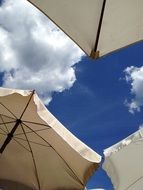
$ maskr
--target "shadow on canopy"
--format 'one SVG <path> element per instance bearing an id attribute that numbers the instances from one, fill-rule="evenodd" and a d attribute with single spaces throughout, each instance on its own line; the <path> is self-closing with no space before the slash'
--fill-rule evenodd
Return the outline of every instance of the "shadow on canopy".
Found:
<path id="1" fill-rule="evenodd" d="M 0 188 L 3 190 L 16 190 L 20 189 L 21 190 L 36 190 L 32 188 L 27 186 L 24 184 L 13 181 L 2 179 L 0 179 Z"/>

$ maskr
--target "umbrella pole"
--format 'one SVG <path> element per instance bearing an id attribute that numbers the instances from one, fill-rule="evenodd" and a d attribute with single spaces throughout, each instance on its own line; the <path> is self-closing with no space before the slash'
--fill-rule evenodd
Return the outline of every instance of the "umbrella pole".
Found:
<path id="1" fill-rule="evenodd" d="M 0 149 L 0 153 L 2 154 L 6 147 L 12 139 L 13 137 L 13 135 L 19 125 L 21 124 L 21 120 L 19 119 L 17 119 L 15 124 L 10 133 L 7 134 L 7 137 Z"/>

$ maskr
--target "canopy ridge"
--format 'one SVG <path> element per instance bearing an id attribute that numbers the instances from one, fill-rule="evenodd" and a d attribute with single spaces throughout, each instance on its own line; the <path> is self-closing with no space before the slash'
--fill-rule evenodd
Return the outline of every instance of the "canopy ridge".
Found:
<path id="1" fill-rule="evenodd" d="M 102 25 L 103 18 L 105 9 L 106 1 L 107 0 L 103 0 L 103 3 L 101 11 L 101 15 L 100 16 L 98 28 L 96 37 L 94 49 L 91 51 L 90 57 L 94 59 L 97 58 L 99 58 L 100 55 L 98 54 L 101 53 L 97 50 L 98 46 L 98 45 L 100 34 L 101 29 Z"/>
<path id="2" fill-rule="evenodd" d="M 33 163 L 35 168 L 35 172 L 38 185 L 39 190 L 41 190 L 40 182 L 39 179 L 38 172 L 37 168 L 36 163 L 32 149 L 32 148 L 29 141 L 24 129 L 22 125 L 21 125 L 23 132 L 28 143 L 32 157 Z"/>
<path id="3" fill-rule="evenodd" d="M 65 164 L 70 170 L 74 176 L 74 177 L 76 180 L 77 181 L 83 186 L 84 184 L 82 182 L 75 173 L 69 165 L 62 157 L 55 149 L 53 146 L 42 137 L 37 133 L 33 130 L 27 125 L 24 123 L 22 124 L 24 125 L 29 129 L 30 129 L 39 137 L 45 142 L 49 144 L 50 146 L 58 155 L 63 161 Z"/>

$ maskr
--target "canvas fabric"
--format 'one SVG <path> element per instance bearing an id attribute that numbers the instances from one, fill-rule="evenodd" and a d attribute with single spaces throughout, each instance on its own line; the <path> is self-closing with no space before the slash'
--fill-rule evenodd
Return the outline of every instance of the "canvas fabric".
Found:
<path id="1" fill-rule="evenodd" d="M 47 109 L 38 97 L 36 92 L 0 88 L 0 148 L 3 144 L 16 123 L 19 118 L 21 122 L 14 133 L 12 138 L 4 150 L 0 155 L 0 187 L 4 189 L 8 189 L 12 190 L 16 189 L 25 190 L 49 190 L 84 189 L 86 183 L 89 178 L 97 168 L 100 162 L 101 158 L 99 155 L 88 147 L 67 130 Z"/>

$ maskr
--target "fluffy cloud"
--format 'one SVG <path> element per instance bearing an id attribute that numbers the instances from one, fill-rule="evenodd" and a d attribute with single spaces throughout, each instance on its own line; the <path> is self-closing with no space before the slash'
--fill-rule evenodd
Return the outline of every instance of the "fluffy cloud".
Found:
<path id="1" fill-rule="evenodd" d="M 131 102 L 127 101 L 125 103 L 129 109 L 129 112 L 134 113 L 135 111 L 140 112 L 141 106 L 143 106 L 143 67 L 138 68 L 138 67 L 131 66 L 131 67 L 126 68 L 125 72 L 126 76 L 126 81 L 131 84 L 131 94 L 135 97 L 130 101 Z"/>
<path id="2" fill-rule="evenodd" d="M 5 87 L 15 88 L 30 89 L 35 89 L 47 104 L 49 103 L 52 97 L 52 92 L 61 92 L 66 89 L 69 89 L 74 83 L 76 79 L 74 65 L 80 61 L 84 53 L 67 37 L 48 20 L 47 17 L 37 10 L 29 3 L 25 0 L 5 0 L 0 9 L 0 34 L 1 38 L 0 43 L 0 72 L 4 72 L 3 85 Z"/>

